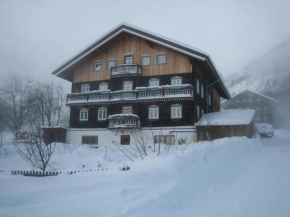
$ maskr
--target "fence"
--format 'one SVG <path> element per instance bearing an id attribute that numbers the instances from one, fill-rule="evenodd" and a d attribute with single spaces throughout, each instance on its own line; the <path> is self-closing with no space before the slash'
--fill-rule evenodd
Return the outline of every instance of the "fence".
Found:
<path id="1" fill-rule="evenodd" d="M 88 172 L 103 171 L 107 171 L 113 169 L 111 168 L 100 168 L 96 169 L 81 170 L 69 171 L 49 171 L 45 172 L 39 171 L 32 171 L 14 170 L 10 170 L 0 169 L 0 174 L 3 173 L 11 173 L 11 175 L 19 175 L 37 177 L 55 176 L 62 174 L 66 174 L 71 175 L 77 173 Z"/>

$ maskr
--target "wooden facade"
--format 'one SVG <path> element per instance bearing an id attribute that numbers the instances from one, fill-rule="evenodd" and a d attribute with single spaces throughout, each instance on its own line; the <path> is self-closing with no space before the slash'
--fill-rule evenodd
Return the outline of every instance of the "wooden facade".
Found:
<path id="1" fill-rule="evenodd" d="M 121 127 L 127 126 L 132 128 L 134 120 L 124 115 L 118 115 L 118 121 L 111 118 L 115 115 L 124 114 L 124 107 L 138 117 L 138 127 L 194 126 L 203 113 L 219 111 L 220 96 L 228 98 L 229 94 L 221 81 L 214 85 L 210 85 L 220 80 L 218 73 L 211 61 L 207 55 L 151 34 L 129 26 L 122 25 L 108 34 L 55 71 L 56 75 L 72 82 L 72 93 L 67 95 L 67 105 L 71 107 L 70 116 L 70 128 L 109 128 L 107 124 L 119 123 Z M 149 84 L 153 79 L 158 80 L 158 85 Z M 148 58 L 146 65 L 141 61 L 144 57 Z M 106 90 L 101 90 L 100 85 L 107 85 Z M 148 109 L 155 107 L 151 110 L 158 113 L 151 114 Z M 130 63 L 126 62 L 127 57 L 132 59 Z M 163 61 L 157 59 L 161 55 Z M 112 68 L 108 66 L 110 61 Z M 85 84 L 87 89 L 83 91 Z"/>
<path id="2" fill-rule="evenodd" d="M 214 126 L 198 126 L 196 127 L 198 132 L 197 135 L 197 140 L 200 141 L 204 141 L 208 140 L 206 133 L 208 133 L 209 137 L 213 140 L 221 138 L 239 136 L 237 137 L 245 136 L 249 138 L 252 138 L 253 134 L 253 120 L 250 124 L 246 125 L 235 125 L 227 126 L 229 125 L 222 126 L 224 125 Z"/>

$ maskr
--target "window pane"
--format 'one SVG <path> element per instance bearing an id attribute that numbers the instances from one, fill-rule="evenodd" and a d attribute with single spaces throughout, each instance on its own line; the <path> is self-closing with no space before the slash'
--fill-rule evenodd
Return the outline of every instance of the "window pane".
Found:
<path id="1" fill-rule="evenodd" d="M 149 86 L 159 86 L 159 79 L 151 79 L 149 82 Z"/>
<path id="2" fill-rule="evenodd" d="M 166 55 L 158 55 L 157 60 L 157 64 L 165 64 L 166 62 Z"/>
<path id="3" fill-rule="evenodd" d="M 133 63 L 133 57 L 131 56 L 126 56 L 125 59 L 125 64 L 129 64 L 132 65 Z"/>
<path id="4" fill-rule="evenodd" d="M 101 71 L 102 67 L 102 63 L 101 62 L 97 62 L 95 63 L 94 64 L 94 71 Z"/>
<path id="5" fill-rule="evenodd" d="M 124 90 L 132 90 L 133 88 L 133 86 L 132 81 L 125 81 L 124 84 Z"/>
<path id="6" fill-rule="evenodd" d="M 108 69 L 112 69 L 110 68 L 115 66 L 115 60 L 110 60 L 112 61 L 108 61 Z"/>
<path id="7" fill-rule="evenodd" d="M 150 59 L 152 59 L 148 56 L 144 56 L 143 58 L 142 56 L 142 65 L 147 66 L 145 65 L 150 65 Z"/>

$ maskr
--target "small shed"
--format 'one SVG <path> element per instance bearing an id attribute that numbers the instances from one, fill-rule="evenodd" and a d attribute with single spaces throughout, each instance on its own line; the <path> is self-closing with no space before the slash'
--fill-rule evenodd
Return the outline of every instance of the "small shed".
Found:
<path id="1" fill-rule="evenodd" d="M 66 135 L 67 129 L 63 127 L 57 126 L 44 126 L 42 127 L 41 127 L 43 131 L 44 140 L 46 144 L 49 144 L 53 142 L 57 142 L 66 143 Z"/>
<path id="2" fill-rule="evenodd" d="M 199 133 L 197 133 L 197 140 L 200 141 L 207 140 L 207 136 L 203 136 L 206 131 L 212 140 L 226 137 L 241 136 L 245 136 L 249 138 L 253 137 L 253 118 L 255 114 L 255 110 L 223 110 L 223 111 L 211 113 L 208 113 L 202 116 L 198 123 L 195 125 Z"/>

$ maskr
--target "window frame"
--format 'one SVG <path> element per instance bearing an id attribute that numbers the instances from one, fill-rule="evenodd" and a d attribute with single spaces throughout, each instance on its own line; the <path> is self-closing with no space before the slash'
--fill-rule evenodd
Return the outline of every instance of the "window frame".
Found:
<path id="1" fill-rule="evenodd" d="M 182 85 L 182 77 L 180 76 L 175 76 L 171 78 L 171 85 Z M 173 81 L 180 81 L 180 84 L 173 84 Z"/>
<path id="2" fill-rule="evenodd" d="M 117 66 L 116 65 L 116 60 L 114 59 L 110 59 L 108 60 L 107 61 L 107 70 L 111 70 L 111 68 Z M 109 62 L 114 62 L 114 66 L 113 66 L 112 65 L 110 69 L 109 66 Z"/>
<path id="3" fill-rule="evenodd" d="M 94 61 L 93 66 L 93 72 L 98 72 L 102 71 L 102 61 Z M 101 67 L 100 66 L 100 70 L 96 70 L 95 64 L 97 63 L 100 63 Z"/>
<path id="4" fill-rule="evenodd" d="M 175 105 L 171 105 L 170 113 L 171 115 L 171 119 L 182 119 L 182 114 L 183 116 L 182 111 L 182 105 L 180 104 L 173 104 Z M 180 116 L 177 116 L 178 110 L 177 112 L 176 110 L 176 115 L 174 118 L 173 115 L 173 108 L 179 108 L 180 110 Z"/>
<path id="5" fill-rule="evenodd" d="M 132 54 L 125 54 L 124 57 L 124 64 L 131 65 L 135 64 L 134 63 L 134 55 Z M 127 56 L 128 57 L 132 57 L 132 63 L 131 64 L 127 64 L 126 61 Z"/>
<path id="6" fill-rule="evenodd" d="M 158 78 L 152 78 L 150 79 L 149 80 L 149 86 L 152 87 L 160 86 L 160 79 Z M 155 82 L 158 81 L 158 85 L 151 85 L 151 82 Z"/>
<path id="7" fill-rule="evenodd" d="M 84 135 L 83 137 L 82 135 L 82 143 L 81 144 L 96 145 L 98 145 L 98 136 L 95 136 L 91 135 L 93 136 L 88 135 Z M 96 142 L 97 143 L 86 142 L 84 141 L 85 139 L 92 140 L 93 137 L 94 139 Z"/>
<path id="8" fill-rule="evenodd" d="M 198 106 L 196 106 L 196 113 L 197 119 L 198 121 L 201 117 L 200 116 L 200 107 Z"/>
<path id="9" fill-rule="evenodd" d="M 88 84 L 82 84 L 81 87 L 81 93 L 89 92 L 90 90 L 90 85 Z M 89 89 L 86 90 L 87 87 Z M 85 89 L 85 90 L 84 92 L 83 89 Z"/>
<path id="10" fill-rule="evenodd" d="M 197 94 L 200 94 L 200 83 L 199 79 L 196 79 L 196 90 Z"/>
<path id="11" fill-rule="evenodd" d="M 105 107 L 100 107 L 99 109 L 98 107 L 98 111 L 97 115 L 98 113 L 97 117 L 98 121 L 106 121 L 107 119 L 108 114 L 107 110 L 109 110 Z M 100 112 L 105 112 L 105 118 L 103 118 L 103 113 L 102 113 L 101 117 L 102 116 L 100 119 Z"/>
<path id="12" fill-rule="evenodd" d="M 204 98 L 204 86 L 205 85 L 201 84 L 201 97 Z"/>
<path id="13" fill-rule="evenodd" d="M 103 82 L 99 83 L 99 91 L 107 91 L 108 89 L 108 82 Z M 103 86 L 106 85 L 107 86 L 106 90 L 101 90 L 101 86 Z"/>
<path id="14" fill-rule="evenodd" d="M 88 121 L 89 115 L 89 109 L 87 108 L 81 108 L 79 111 L 79 121 Z M 86 115 L 83 115 L 82 114 L 82 113 L 86 113 Z M 82 117 L 83 116 L 84 116 L 84 117 Z M 85 118 L 84 118 L 85 117 L 87 117 Z"/>
<path id="15" fill-rule="evenodd" d="M 131 79 L 127 79 L 129 80 L 123 80 L 123 85 L 122 83 L 123 89 L 124 90 L 133 90 L 133 80 Z M 131 84 L 131 89 L 125 89 L 125 84 L 126 82 L 130 82 Z"/>
<path id="16" fill-rule="evenodd" d="M 143 55 L 141 58 L 141 65 L 144 66 L 150 66 L 151 64 L 151 55 Z M 144 57 L 145 58 L 149 58 L 149 64 L 144 65 L 143 62 Z"/>
<path id="17" fill-rule="evenodd" d="M 151 120 L 159 120 L 159 106 L 155 105 L 152 105 L 148 107 L 148 119 Z M 155 108 L 157 111 L 157 117 L 154 117 L 154 112 Z M 152 118 L 151 116 L 150 118 L 150 110 L 153 110 L 152 114 L 153 114 Z"/>
<path id="18" fill-rule="evenodd" d="M 162 54 L 157 54 L 157 62 L 156 60 L 157 64 L 158 65 L 162 65 L 167 64 L 167 54 L 165 53 L 160 53 Z M 160 56 L 165 56 L 165 62 L 163 63 L 159 63 L 158 58 Z"/>
<path id="19" fill-rule="evenodd" d="M 130 145 L 130 135 L 121 135 L 120 140 L 120 144 L 123 145 Z M 128 139 L 129 142 L 123 141 L 126 139 Z"/>

